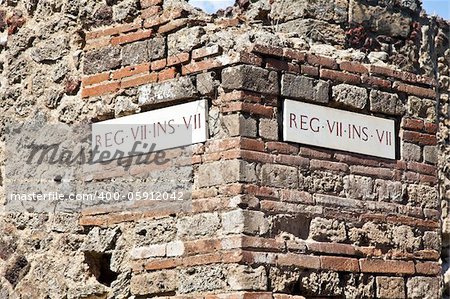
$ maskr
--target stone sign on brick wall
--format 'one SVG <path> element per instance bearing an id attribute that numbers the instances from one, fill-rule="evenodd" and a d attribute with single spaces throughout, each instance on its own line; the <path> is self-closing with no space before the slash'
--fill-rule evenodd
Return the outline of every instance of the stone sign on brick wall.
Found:
<path id="1" fill-rule="evenodd" d="M 94 150 L 95 160 L 107 160 L 112 158 L 119 153 L 123 153 L 127 156 L 137 152 L 144 153 L 158 151 L 166 149 L 189 145 L 206 141 L 207 137 L 207 104 L 205 100 L 197 101 L 142 113 L 134 115 L 92 124 L 92 146 Z"/>
<path id="2" fill-rule="evenodd" d="M 284 100 L 283 127 L 283 136 L 284 140 L 294 142 L 357 153 L 391 159 L 395 159 L 396 140 L 394 120 L 386 119 L 310 104 L 289 100 Z"/>

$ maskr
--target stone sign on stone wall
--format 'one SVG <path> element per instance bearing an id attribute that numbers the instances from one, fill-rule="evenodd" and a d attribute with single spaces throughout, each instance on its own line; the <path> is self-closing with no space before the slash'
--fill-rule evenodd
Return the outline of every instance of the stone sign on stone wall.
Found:
<path id="1" fill-rule="evenodd" d="M 284 100 L 283 127 L 283 136 L 284 140 L 294 142 L 357 153 L 391 159 L 395 159 L 396 145 L 395 124 L 394 120 L 381 118 L 315 105 L 289 100 Z"/>

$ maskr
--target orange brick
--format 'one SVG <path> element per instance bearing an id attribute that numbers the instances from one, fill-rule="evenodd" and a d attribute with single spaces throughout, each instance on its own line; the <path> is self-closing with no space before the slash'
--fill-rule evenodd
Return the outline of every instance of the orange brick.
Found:
<path id="1" fill-rule="evenodd" d="M 424 121 L 421 119 L 417 119 L 405 118 L 402 120 L 401 127 L 404 129 L 420 131 L 423 130 L 424 126 Z"/>
<path id="2" fill-rule="evenodd" d="M 187 25 L 188 21 L 188 19 L 175 19 L 177 20 L 173 20 L 168 23 L 163 25 L 158 28 L 158 33 L 162 34 L 165 33 L 169 33 L 173 31 L 177 30 Z"/>
<path id="3" fill-rule="evenodd" d="M 118 82 L 111 82 L 113 83 L 109 83 L 93 86 L 95 87 L 87 87 L 82 89 L 82 97 L 88 97 L 97 96 L 105 94 L 112 93 L 118 91 L 120 87 L 120 83 Z"/>
<path id="4" fill-rule="evenodd" d="M 99 37 L 113 35 L 117 34 L 124 33 L 141 28 L 142 24 L 141 20 L 138 22 L 128 24 L 118 25 L 117 25 L 113 27 L 105 29 L 98 30 L 91 32 L 86 33 L 86 39 L 94 39 Z"/>
<path id="5" fill-rule="evenodd" d="M 101 82 L 109 80 L 110 74 L 109 72 L 105 72 L 107 73 L 102 73 L 88 76 L 83 78 L 82 81 L 83 85 L 86 86 L 101 83 Z"/>
<path id="6" fill-rule="evenodd" d="M 415 274 L 415 267 L 414 262 L 410 261 L 385 260 L 378 259 L 359 259 L 360 264 L 361 272 L 366 273 L 381 273 L 404 274 Z"/>
<path id="7" fill-rule="evenodd" d="M 405 84 L 397 82 L 395 82 L 393 86 L 393 87 L 399 91 L 414 95 L 421 97 L 425 97 L 433 99 L 437 98 L 436 97 L 436 93 L 434 89 L 428 88 L 424 88 L 412 85 Z"/>
<path id="8" fill-rule="evenodd" d="M 322 66 L 333 69 L 338 69 L 338 65 L 335 59 L 328 57 L 321 56 L 312 54 L 308 54 L 306 58 L 306 61 L 310 64 L 316 66 Z"/>
<path id="9" fill-rule="evenodd" d="M 416 271 L 418 274 L 431 275 L 438 275 L 441 273 L 442 269 L 440 264 L 436 262 L 417 262 L 415 266 L 416 267 Z"/>
<path id="10" fill-rule="evenodd" d="M 189 53 L 181 53 L 168 57 L 167 60 L 167 66 L 171 66 L 188 62 L 189 60 Z"/>
<path id="11" fill-rule="evenodd" d="M 252 53 L 242 52 L 239 54 L 238 61 L 238 62 L 246 64 L 250 64 L 254 65 L 261 66 L 263 62 L 263 59 L 259 56 Z"/>
<path id="12" fill-rule="evenodd" d="M 221 49 L 218 45 L 215 45 L 211 46 L 205 47 L 198 49 L 196 49 L 192 51 L 192 59 L 194 60 L 198 60 L 203 58 L 212 56 L 217 55 L 221 53 Z"/>
<path id="13" fill-rule="evenodd" d="M 354 247 L 352 245 L 346 244 L 332 243 L 318 242 L 315 242 L 311 243 L 307 243 L 308 250 L 318 253 L 331 254 L 343 255 L 352 256 L 356 255 L 356 251 Z"/>
<path id="14" fill-rule="evenodd" d="M 369 76 L 365 74 L 362 77 L 362 83 L 367 84 L 372 86 L 376 86 L 387 89 L 391 88 L 392 84 L 392 82 L 388 80 L 383 79 L 372 76 Z"/>
<path id="15" fill-rule="evenodd" d="M 121 81 L 121 88 L 126 88 L 138 86 L 149 83 L 152 83 L 157 81 L 157 74 L 153 73 L 146 75 L 129 79 Z"/>
<path id="16" fill-rule="evenodd" d="M 368 73 L 368 69 L 363 65 L 359 63 L 356 62 L 344 61 L 339 64 L 341 70 L 357 73 L 366 74 Z"/>
<path id="17" fill-rule="evenodd" d="M 150 67 L 149 63 L 144 63 L 139 65 L 133 66 L 131 66 L 117 70 L 113 72 L 112 73 L 112 78 L 115 79 L 120 79 L 126 77 L 128 77 L 139 74 L 149 71 Z"/>
<path id="18" fill-rule="evenodd" d="M 391 169 L 375 167 L 371 167 L 356 165 L 352 165 L 354 166 L 350 166 L 350 171 L 353 175 L 354 174 L 369 176 L 373 176 L 379 178 L 393 179 L 393 172 Z"/>
<path id="19" fill-rule="evenodd" d="M 407 169 L 410 170 L 420 173 L 428 175 L 436 176 L 437 172 L 437 167 L 435 166 L 421 163 L 413 162 L 409 162 L 407 165 Z"/>
<path id="20" fill-rule="evenodd" d="M 317 67 L 306 65 L 301 65 L 301 73 L 304 74 L 315 77 L 318 77 L 319 75 L 319 68 Z"/>
<path id="21" fill-rule="evenodd" d="M 322 256 L 320 257 L 321 263 L 321 268 L 324 269 L 337 271 L 354 272 L 359 272 L 359 264 L 358 259 L 354 258 L 336 257 L 326 256 Z"/>
<path id="22" fill-rule="evenodd" d="M 140 4 L 142 8 L 147 8 L 151 6 L 160 5 L 162 4 L 162 0 L 140 0 Z"/>
<path id="23" fill-rule="evenodd" d="M 148 262 L 144 265 L 144 268 L 149 271 L 154 270 L 169 269 L 174 268 L 180 265 L 180 259 L 170 258 L 172 259 L 158 259 L 152 260 Z"/>
<path id="24" fill-rule="evenodd" d="M 201 72 L 205 70 L 207 70 L 220 67 L 223 66 L 221 62 L 215 58 L 211 58 L 209 59 L 196 62 L 191 62 L 190 64 L 184 65 L 182 67 L 182 75 L 184 75 Z"/>
<path id="25" fill-rule="evenodd" d="M 376 65 L 371 65 L 370 64 L 369 69 L 370 74 L 385 75 L 383 76 L 392 77 L 394 74 L 394 70 L 390 68 L 378 66 Z"/>
<path id="26" fill-rule="evenodd" d="M 112 44 L 115 45 L 123 44 L 132 42 L 144 39 L 151 37 L 152 33 L 152 30 L 142 30 L 144 31 L 140 31 L 112 38 L 111 41 Z"/>
<path id="27" fill-rule="evenodd" d="M 166 67 L 167 62 L 165 58 L 157 60 L 151 62 L 151 70 L 156 71 L 156 70 L 160 70 Z"/>
<path id="28" fill-rule="evenodd" d="M 110 45 L 111 38 L 110 40 L 109 36 L 108 38 L 104 38 L 100 39 L 92 40 L 87 41 L 87 42 L 84 48 L 85 51 L 90 50 L 101 48 Z"/>
<path id="29" fill-rule="evenodd" d="M 252 47 L 251 52 L 253 52 L 265 55 L 282 57 L 283 55 L 283 48 L 266 45 L 256 44 Z"/>
<path id="30" fill-rule="evenodd" d="M 173 67 L 166 69 L 160 72 L 159 71 L 158 77 L 158 81 L 163 81 L 175 78 L 177 73 L 175 68 Z"/>
<path id="31" fill-rule="evenodd" d="M 145 19 L 153 16 L 157 14 L 161 11 L 162 8 L 159 6 L 151 6 L 146 8 L 141 11 L 141 18 Z"/>
<path id="32" fill-rule="evenodd" d="M 278 255 L 277 263 L 280 265 L 285 266 L 295 266 L 308 269 L 320 269 L 320 258 L 316 256 L 301 255 L 299 254 L 287 253 L 289 254 L 282 254 Z"/>
<path id="33" fill-rule="evenodd" d="M 267 142 L 266 145 L 267 150 L 270 152 L 274 153 L 291 154 L 298 154 L 299 150 L 299 146 L 281 142 Z"/>

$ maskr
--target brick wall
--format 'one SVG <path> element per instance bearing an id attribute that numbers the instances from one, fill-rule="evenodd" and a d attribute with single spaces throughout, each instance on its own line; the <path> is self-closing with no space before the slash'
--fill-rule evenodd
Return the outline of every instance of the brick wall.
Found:
<path id="1" fill-rule="evenodd" d="M 16 119 L 34 118 L 40 109 L 51 121 L 67 123 L 96 122 L 200 99 L 208 99 L 209 140 L 192 148 L 193 177 L 192 209 L 182 212 L 136 208 L 125 211 L 107 206 L 82 210 L 79 214 L 35 215 L 5 215 L 0 223 L 6 237 L 0 240 L 0 257 L 4 265 L 0 294 L 59 298 L 66 293 L 68 298 L 129 298 L 272 298 L 279 299 L 320 298 L 443 298 L 444 281 L 442 275 L 442 216 L 446 217 L 444 168 L 446 163 L 439 151 L 446 148 L 442 132 L 446 124 L 445 111 L 448 89 L 448 61 L 441 59 L 448 44 L 445 34 L 448 25 L 420 14 L 420 5 L 415 1 L 398 1 L 392 4 L 358 1 L 260 1 L 241 4 L 216 16 L 208 16 L 179 1 L 143 0 L 91 4 L 71 14 L 71 5 L 65 2 L 60 9 L 20 2 L 3 9 L 10 19 L 23 17 L 25 24 L 9 22 L 8 47 L 2 50 L 5 61 L 6 99 L 13 99 L 15 90 L 21 90 L 14 103 L 6 105 L 5 112 L 12 113 Z M 285 142 L 282 137 L 282 105 L 285 98 L 395 120 L 398 138 L 397 160 L 390 160 Z M 92 173 L 93 181 L 108 183 L 119 177 L 135 178 L 153 170 L 134 166 L 130 170 L 99 168 Z M 39 12 L 54 16 L 54 24 L 62 24 L 63 16 L 71 15 L 77 24 L 67 25 L 65 34 L 57 30 L 49 34 L 49 23 L 39 20 Z M 44 49 L 43 42 L 63 40 L 64 35 L 72 39 L 58 57 L 54 49 Z M 68 70 L 62 78 L 42 84 L 40 96 L 38 79 L 61 69 L 65 65 Z M 36 22 L 43 33 L 27 38 Z M 19 64 L 42 70 L 28 74 Z M 436 40 L 442 42 L 441 48 L 430 46 Z M 439 60 L 440 77 L 434 75 Z M 438 111 L 437 99 L 444 103 Z"/>

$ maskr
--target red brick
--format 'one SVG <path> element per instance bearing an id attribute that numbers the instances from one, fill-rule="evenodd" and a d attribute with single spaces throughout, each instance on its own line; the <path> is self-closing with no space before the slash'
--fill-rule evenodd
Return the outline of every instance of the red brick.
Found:
<path id="1" fill-rule="evenodd" d="M 407 169 L 410 170 L 420 173 L 428 175 L 436 176 L 437 172 L 437 167 L 435 166 L 421 163 L 413 162 L 409 162 L 407 165 Z"/>
<path id="2" fill-rule="evenodd" d="M 424 97 L 434 99 L 436 98 L 436 93 L 434 89 L 428 88 L 424 88 L 412 85 L 405 84 L 397 82 L 395 82 L 393 86 L 396 89 L 401 92 L 403 92 L 421 97 Z"/>
<path id="3" fill-rule="evenodd" d="M 145 63 L 137 65 L 126 67 L 112 72 L 112 79 L 120 79 L 125 77 L 129 77 L 135 75 L 147 72 L 149 71 L 150 67 L 149 63 Z"/>
<path id="4" fill-rule="evenodd" d="M 317 66 L 316 65 L 322 66 L 333 69 L 338 69 L 338 65 L 335 59 L 328 57 L 321 56 L 312 54 L 308 54 L 306 58 L 306 60 L 309 64 Z"/>
<path id="5" fill-rule="evenodd" d="M 145 75 L 139 77 L 131 78 L 126 80 L 122 80 L 121 83 L 121 88 L 126 88 L 138 86 L 149 83 L 152 83 L 157 81 L 157 74 L 153 73 Z"/>
<path id="6" fill-rule="evenodd" d="M 314 199 L 313 201 L 312 195 L 304 191 L 286 189 L 280 191 L 279 199 L 282 201 L 287 202 L 299 203 L 314 204 Z M 323 243 L 313 243 L 316 244 L 325 244 Z"/>
<path id="7" fill-rule="evenodd" d="M 412 83 L 416 83 L 417 81 L 417 75 L 409 72 L 399 71 L 394 71 L 393 73 L 393 77 L 396 78 L 401 79 L 399 80 L 406 81 Z"/>
<path id="8" fill-rule="evenodd" d="M 261 66 L 263 62 L 263 59 L 259 56 L 253 53 L 241 52 L 239 55 L 238 60 L 237 62 L 259 66 Z"/>
<path id="9" fill-rule="evenodd" d="M 414 262 L 410 261 L 395 261 L 391 260 L 371 259 L 360 259 L 360 264 L 361 272 L 366 273 L 381 273 L 404 274 L 415 274 L 415 269 Z"/>
<path id="10" fill-rule="evenodd" d="M 142 30 L 144 31 L 139 31 L 137 32 L 119 36 L 111 39 L 111 44 L 116 45 L 128 43 L 144 39 L 151 37 L 152 33 L 152 30 Z"/>
<path id="11" fill-rule="evenodd" d="M 354 272 L 359 272 L 359 264 L 358 259 L 354 258 L 336 257 L 325 256 L 321 256 L 320 258 L 321 262 L 321 268 L 324 269 L 337 271 Z"/>
<path id="12" fill-rule="evenodd" d="M 402 120 L 401 127 L 402 128 L 410 130 L 420 131 L 424 129 L 424 121 L 421 119 L 417 119 L 405 118 Z"/>
<path id="13" fill-rule="evenodd" d="M 273 107 L 261 105 L 259 104 L 249 103 L 235 102 L 231 102 L 224 105 L 220 108 L 222 112 L 235 112 L 240 111 L 249 113 L 253 115 L 257 115 L 269 118 L 273 116 L 275 112 Z"/>
<path id="14" fill-rule="evenodd" d="M 419 274 L 430 275 L 434 275 L 432 276 L 438 275 L 441 273 L 442 269 L 440 264 L 436 262 L 417 262 L 415 266 L 416 268 L 416 272 Z"/>
<path id="15" fill-rule="evenodd" d="M 392 82 L 388 80 L 383 79 L 372 76 L 369 76 L 364 74 L 361 78 L 362 79 L 362 83 L 372 86 L 377 86 L 386 89 L 390 89 L 392 85 Z"/>
<path id="16" fill-rule="evenodd" d="M 421 174 L 419 176 L 419 182 L 424 184 L 428 184 L 435 185 L 438 183 L 438 178 L 436 176 L 432 176 Z"/>
<path id="17" fill-rule="evenodd" d="M 144 265 L 145 270 L 150 271 L 154 270 L 169 269 L 178 267 L 180 265 L 181 259 L 173 258 L 169 258 L 171 259 L 155 259 L 148 262 Z"/>
<path id="18" fill-rule="evenodd" d="M 154 71 L 160 70 L 165 68 L 167 64 L 166 58 L 164 58 L 162 59 L 156 60 L 151 62 L 151 70 Z"/>
<path id="19" fill-rule="evenodd" d="M 241 138 L 240 142 L 239 143 L 240 148 L 245 149 L 257 151 L 264 152 L 265 148 L 264 142 L 259 140 L 247 138 Z"/>
<path id="20" fill-rule="evenodd" d="M 423 123 L 425 124 L 425 132 L 429 133 L 430 134 L 436 134 L 438 131 L 438 125 L 434 123 L 428 122 Z"/>
<path id="21" fill-rule="evenodd" d="M 240 155 L 241 153 L 241 158 L 244 160 L 256 162 L 269 163 L 273 163 L 274 159 L 273 156 L 269 155 L 270 154 L 255 151 L 243 150 L 241 150 Z"/>
<path id="22" fill-rule="evenodd" d="M 327 79 L 334 80 L 350 84 L 357 84 L 361 83 L 361 79 L 360 76 L 356 75 L 328 69 L 321 69 L 320 72 L 320 77 L 323 78 Z"/>
<path id="23" fill-rule="evenodd" d="M 86 86 L 96 84 L 109 80 L 110 74 L 109 72 L 105 72 L 107 73 L 102 73 L 89 76 L 83 78 L 82 81 L 83 85 Z"/>
<path id="24" fill-rule="evenodd" d="M 437 85 L 437 83 L 436 79 L 430 77 L 418 76 L 417 77 L 417 82 L 423 84 L 428 85 L 434 87 L 438 86 Z"/>
<path id="25" fill-rule="evenodd" d="M 266 45 L 257 44 L 252 47 L 251 52 L 254 52 L 262 54 L 271 56 L 275 56 L 282 57 L 283 55 L 283 48 Z"/>
<path id="26" fill-rule="evenodd" d="M 408 225 L 414 227 L 421 227 L 429 229 L 437 229 L 441 226 L 440 225 L 439 221 L 423 220 L 412 217 L 399 215 L 395 216 L 386 216 L 386 221 L 392 223 Z"/>
<path id="27" fill-rule="evenodd" d="M 163 81 L 175 78 L 177 73 L 175 68 L 173 67 L 166 69 L 160 72 L 159 71 L 158 77 L 158 81 Z"/>
<path id="28" fill-rule="evenodd" d="M 105 29 L 98 30 L 86 33 L 86 39 L 93 39 L 98 38 L 104 36 L 114 35 L 122 33 L 125 33 L 133 30 L 140 29 L 142 25 L 142 24 L 139 20 L 139 22 L 130 23 L 130 24 L 117 25 L 113 27 Z"/>
<path id="29" fill-rule="evenodd" d="M 416 143 L 420 145 L 436 145 L 437 143 L 437 139 L 435 135 L 426 134 L 417 132 L 409 131 L 402 131 L 401 136 L 402 140 L 405 141 Z"/>
<path id="30" fill-rule="evenodd" d="M 312 269 L 320 269 L 320 258 L 316 256 L 301 255 L 299 254 L 288 253 L 286 254 L 279 254 L 278 257 L 277 261 L 278 265 L 285 266 L 296 266 L 301 268 Z"/>
<path id="31" fill-rule="evenodd" d="M 306 65 L 301 65 L 301 73 L 309 76 L 318 77 L 319 75 L 319 68 L 317 67 Z"/>
<path id="32" fill-rule="evenodd" d="M 196 49 L 192 51 L 192 59 L 194 60 L 198 60 L 202 59 L 206 57 L 209 57 L 221 54 L 221 49 L 218 45 L 215 45 L 206 47 Z"/>
<path id="33" fill-rule="evenodd" d="M 240 138 L 238 137 L 233 137 L 235 138 L 230 138 L 214 140 L 208 140 L 205 145 L 205 152 L 208 153 L 221 152 L 219 151 L 234 149 L 234 148 L 238 148 L 240 145 Z"/>
<path id="34" fill-rule="evenodd" d="M 146 8 L 142 10 L 141 11 L 141 18 L 145 19 L 153 16 L 157 14 L 161 11 L 162 8 L 159 6 L 151 6 Z"/>
<path id="35" fill-rule="evenodd" d="M 297 145 L 294 145 L 282 142 L 267 142 L 266 145 L 267 150 L 270 152 L 274 153 L 291 154 L 298 154 L 299 148 Z"/>
<path id="36" fill-rule="evenodd" d="M 167 66 L 171 66 L 188 62 L 189 60 L 189 53 L 181 53 L 168 57 L 167 60 Z"/>
<path id="37" fill-rule="evenodd" d="M 351 245 L 347 244 L 332 243 L 318 242 L 314 242 L 310 243 L 307 243 L 308 250 L 317 253 L 337 255 L 355 256 L 356 252 L 355 248 Z"/>
<path id="38" fill-rule="evenodd" d="M 380 166 L 380 160 L 375 158 L 366 157 L 355 155 L 357 154 L 343 154 L 335 153 L 334 158 L 340 162 L 341 162 L 352 165 L 360 165 L 378 167 Z"/>
<path id="39" fill-rule="evenodd" d="M 393 171 L 390 169 L 382 168 L 370 167 L 355 165 L 354 166 L 350 166 L 350 172 L 353 174 L 364 175 L 369 176 L 373 176 L 379 178 L 393 179 Z"/>
<path id="40" fill-rule="evenodd" d="M 206 239 L 202 240 L 197 240 L 184 242 L 185 254 L 185 255 L 196 254 L 208 253 L 217 251 L 222 249 L 221 242 L 221 240 L 215 239 Z"/>
<path id="41" fill-rule="evenodd" d="M 160 5 L 162 4 L 162 0 L 140 0 L 140 4 L 142 8 L 145 8 L 156 5 Z"/>
<path id="42" fill-rule="evenodd" d="M 111 82 L 113 83 L 109 83 L 93 86 L 95 87 L 87 87 L 82 89 L 82 97 L 87 97 L 98 96 L 111 93 L 118 91 L 120 87 L 120 83 L 118 82 Z"/>
<path id="43" fill-rule="evenodd" d="M 371 65 L 370 64 L 369 69 L 370 74 L 374 74 L 387 76 L 388 77 L 392 77 L 394 73 L 394 70 L 390 68 L 375 65 Z"/>
<path id="44" fill-rule="evenodd" d="M 300 150 L 300 155 L 305 157 L 317 159 L 331 159 L 333 155 L 331 151 L 315 149 L 305 147 L 301 147 Z"/>
<path id="45" fill-rule="evenodd" d="M 289 66 L 287 61 L 284 61 L 272 58 L 267 58 L 265 59 L 266 63 L 266 68 L 275 70 L 280 71 L 287 71 L 289 70 Z"/>
<path id="46" fill-rule="evenodd" d="M 298 62 L 304 62 L 306 57 L 306 53 L 301 51 L 295 50 L 288 48 L 284 48 L 283 51 L 283 57 L 290 58 L 288 59 L 294 60 Z"/>
<path id="47" fill-rule="evenodd" d="M 311 170 L 327 170 L 339 172 L 343 172 L 347 173 L 349 170 L 349 168 L 347 164 L 337 162 L 333 162 L 322 160 L 314 160 L 314 159 L 310 161 L 310 166 Z"/>
<path id="48" fill-rule="evenodd" d="M 186 74 L 196 73 L 215 68 L 221 67 L 222 63 L 218 60 L 215 58 L 211 58 L 205 60 L 194 62 L 189 63 L 191 64 L 183 65 L 182 68 L 182 75 L 188 75 Z"/>
<path id="49" fill-rule="evenodd" d="M 340 69 L 345 71 L 357 73 L 366 74 L 368 73 L 368 69 L 363 65 L 360 63 L 348 61 L 344 61 L 339 64 L 340 65 Z"/>
<path id="50" fill-rule="evenodd" d="M 188 19 L 175 19 L 177 20 L 173 20 L 168 23 L 163 25 L 158 28 L 158 33 L 162 34 L 165 33 L 169 33 L 177 30 L 181 28 L 186 26 L 188 23 Z"/>
<path id="51" fill-rule="evenodd" d="M 418 259 L 423 260 L 432 260 L 436 261 L 440 259 L 440 255 L 438 251 L 434 250 L 420 250 L 414 252 L 414 256 Z"/>
<path id="52" fill-rule="evenodd" d="M 295 166 L 299 166 L 303 168 L 308 168 L 309 166 L 309 159 L 303 157 L 292 155 L 283 155 L 281 154 L 275 157 L 275 162 L 278 163 L 286 165 Z"/>

